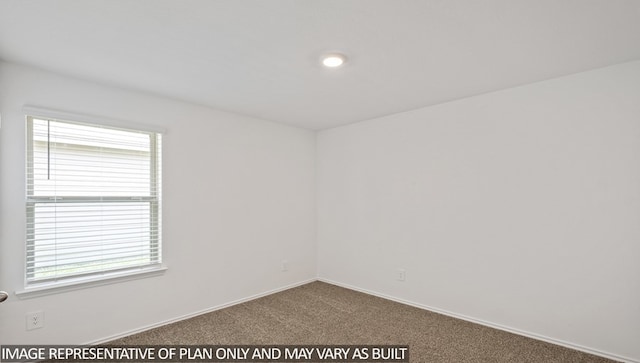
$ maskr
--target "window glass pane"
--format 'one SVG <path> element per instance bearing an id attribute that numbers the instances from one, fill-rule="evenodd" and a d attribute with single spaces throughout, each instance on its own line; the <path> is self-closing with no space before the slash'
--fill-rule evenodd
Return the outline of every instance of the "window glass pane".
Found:
<path id="1" fill-rule="evenodd" d="M 28 248 L 28 268 L 31 272 L 31 279 L 40 279 L 82 274 L 148 264 L 157 260 L 158 254 L 151 241 L 156 237 L 150 222 L 151 206 L 149 202 L 130 202 L 128 203 L 35 203 L 33 223 L 34 244 Z"/>
<path id="2" fill-rule="evenodd" d="M 35 196 L 150 196 L 152 192 L 150 176 L 151 160 L 151 143 L 149 134 L 115 130 L 43 120 L 34 120 L 33 161 L 33 192 Z"/>

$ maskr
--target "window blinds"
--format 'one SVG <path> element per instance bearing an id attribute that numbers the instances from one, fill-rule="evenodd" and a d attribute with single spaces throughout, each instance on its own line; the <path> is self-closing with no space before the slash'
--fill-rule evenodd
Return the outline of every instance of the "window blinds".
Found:
<path id="1" fill-rule="evenodd" d="M 142 268 L 161 263 L 161 135 L 152 132 L 121 129 L 56 120 L 27 117 L 27 216 L 26 275 L 27 283 L 54 281 L 73 277 L 103 274 L 122 270 Z"/>

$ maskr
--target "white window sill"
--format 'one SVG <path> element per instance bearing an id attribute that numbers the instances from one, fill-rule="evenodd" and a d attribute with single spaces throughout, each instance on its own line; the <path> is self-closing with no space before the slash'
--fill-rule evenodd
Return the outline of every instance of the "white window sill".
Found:
<path id="1" fill-rule="evenodd" d="M 127 281 L 157 276 L 164 274 L 168 268 L 164 266 L 154 266 L 154 267 L 137 270 L 113 273 L 97 276 L 66 280 L 62 282 L 55 282 L 35 284 L 15 293 L 20 299 L 28 299 L 48 295 L 71 291 Z"/>

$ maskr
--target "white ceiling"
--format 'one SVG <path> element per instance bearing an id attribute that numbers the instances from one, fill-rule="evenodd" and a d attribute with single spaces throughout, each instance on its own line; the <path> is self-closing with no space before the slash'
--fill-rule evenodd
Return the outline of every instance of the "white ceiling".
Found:
<path id="1" fill-rule="evenodd" d="M 0 59 L 30 65 L 81 78 L 167 96 L 224 110 L 312 129 L 322 129 L 623 62 L 640 59 L 640 0 L 203 0 L 38 0 L 0 0 Z M 320 54 L 338 50 L 348 56 L 349 62 L 341 69 L 323 69 L 319 62 Z"/>

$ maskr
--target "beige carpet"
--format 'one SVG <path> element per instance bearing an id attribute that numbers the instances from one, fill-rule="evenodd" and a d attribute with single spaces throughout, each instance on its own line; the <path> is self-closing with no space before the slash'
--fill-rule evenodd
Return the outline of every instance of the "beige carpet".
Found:
<path id="1" fill-rule="evenodd" d="M 241 304 L 117 340 L 110 343 L 121 345 L 163 345 L 196 344 L 210 345 L 245 344 L 268 345 L 349 345 L 353 344 L 372 345 L 393 344 L 410 346 L 410 362 L 613 362 L 603 358 L 434 313 L 336 286 L 321 282 L 315 282 Z"/>

